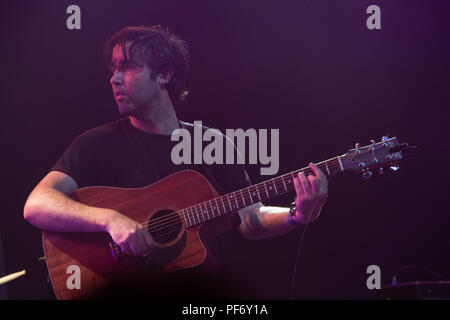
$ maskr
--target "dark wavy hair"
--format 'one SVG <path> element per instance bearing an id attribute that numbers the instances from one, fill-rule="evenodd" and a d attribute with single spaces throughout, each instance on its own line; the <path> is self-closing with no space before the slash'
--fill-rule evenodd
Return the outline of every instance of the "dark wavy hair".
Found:
<path id="1" fill-rule="evenodd" d="M 104 57 L 109 67 L 112 56 L 113 48 L 119 44 L 126 61 L 130 60 L 141 67 L 145 63 L 151 71 L 151 79 L 155 81 L 156 75 L 172 70 L 173 74 L 171 80 L 165 85 L 173 103 L 180 104 L 185 98 L 189 91 L 185 87 L 187 75 L 189 71 L 189 54 L 186 42 L 180 38 L 171 33 L 168 28 L 160 25 L 154 26 L 132 26 L 123 28 L 115 33 L 105 44 L 104 49 Z M 127 53 L 126 46 L 127 41 L 131 43 Z"/>

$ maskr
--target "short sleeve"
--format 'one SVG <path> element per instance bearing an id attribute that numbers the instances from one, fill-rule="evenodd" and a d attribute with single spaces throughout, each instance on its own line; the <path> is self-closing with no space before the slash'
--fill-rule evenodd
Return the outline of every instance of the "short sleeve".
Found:
<path id="1" fill-rule="evenodd" d="M 79 134 L 66 149 L 63 154 L 57 162 L 51 169 L 51 171 L 57 171 L 65 173 L 75 180 L 79 188 L 92 185 L 92 181 L 96 181 L 96 176 L 97 172 L 96 167 L 97 164 L 95 155 L 92 146 Z"/>

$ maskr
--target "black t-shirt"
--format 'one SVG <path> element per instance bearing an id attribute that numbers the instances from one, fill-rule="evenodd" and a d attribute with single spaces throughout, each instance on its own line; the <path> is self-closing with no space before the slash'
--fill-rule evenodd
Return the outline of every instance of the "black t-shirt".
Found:
<path id="1" fill-rule="evenodd" d="M 171 141 L 171 135 L 160 135 L 148 133 L 135 128 L 128 118 L 124 118 L 87 131 L 77 136 L 51 170 L 65 173 L 74 179 L 80 188 L 90 186 L 107 186 L 123 188 L 133 188 L 144 187 L 160 180 L 169 175 L 178 171 L 188 169 L 197 171 L 204 175 L 216 189 L 219 194 L 225 194 L 249 186 L 250 180 L 243 165 L 226 165 L 222 164 L 206 165 L 183 164 L 175 165 L 171 159 L 171 150 L 179 141 Z M 218 269 L 213 272 L 222 276 L 226 270 L 226 252 L 232 251 L 226 245 L 226 238 L 231 233 L 225 233 L 213 242 L 212 251 L 219 262 Z M 180 122 L 180 127 L 188 129 L 193 139 L 194 133 L 193 125 L 185 122 Z M 235 227 L 239 225 L 240 220 L 237 213 L 230 217 Z M 208 127 L 202 127 L 203 132 Z"/>
<path id="2" fill-rule="evenodd" d="M 220 194 L 228 193 L 250 185 L 250 180 L 243 165 L 200 165 L 188 164 L 174 165 L 171 159 L 171 149 L 179 142 L 171 140 L 171 135 L 161 135 L 148 133 L 135 128 L 127 117 L 87 131 L 77 136 L 51 170 L 63 172 L 72 177 L 80 188 L 88 186 L 107 186 L 127 188 L 136 188 L 149 185 L 175 172 L 187 169 L 195 170 L 205 175 L 215 187 Z M 189 130 L 193 136 L 193 125 L 185 122 L 180 122 L 181 127 Z M 208 128 L 203 126 L 202 131 Z"/>

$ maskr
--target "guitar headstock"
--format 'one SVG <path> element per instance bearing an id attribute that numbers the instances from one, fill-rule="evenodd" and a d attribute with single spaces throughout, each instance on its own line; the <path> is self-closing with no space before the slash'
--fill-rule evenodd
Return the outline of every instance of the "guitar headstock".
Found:
<path id="1" fill-rule="evenodd" d="M 381 175 L 387 167 L 396 172 L 399 168 L 399 162 L 409 155 L 413 155 L 416 149 L 416 146 L 410 146 L 406 143 L 400 143 L 396 137 L 390 138 L 388 136 L 384 136 L 379 143 L 371 139 L 371 144 L 362 147 L 357 142 L 355 148 L 349 150 L 347 153 L 340 157 L 341 158 L 343 170 L 347 170 L 359 172 L 363 173 L 363 178 L 367 179 L 371 177 L 374 171 L 378 171 Z"/>

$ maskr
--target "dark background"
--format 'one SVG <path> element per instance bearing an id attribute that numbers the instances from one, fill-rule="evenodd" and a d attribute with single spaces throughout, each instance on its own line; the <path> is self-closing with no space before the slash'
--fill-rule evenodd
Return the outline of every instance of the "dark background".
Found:
<path id="1" fill-rule="evenodd" d="M 0 228 L 7 274 L 27 268 L 26 276 L 8 283 L 9 299 L 40 299 L 53 298 L 46 276 L 45 265 L 36 260 L 43 255 L 40 231 L 23 220 L 23 206 L 28 195 L 77 134 L 119 117 L 111 92 L 108 72 L 104 70 L 101 52 L 103 43 L 117 30 L 127 25 L 164 24 L 189 43 L 191 56 L 190 93 L 185 103 L 177 109 L 180 119 L 187 121 L 202 120 L 205 125 L 218 128 L 280 128 L 280 174 L 344 153 L 358 141 L 363 145 L 386 134 L 421 146 L 418 156 L 402 165 L 400 171 L 363 181 L 360 176 L 341 174 L 330 181 L 328 201 L 319 220 L 308 228 L 297 271 L 295 299 L 364 299 L 373 297 L 366 285 L 366 268 L 373 263 L 381 267 L 382 284 L 389 284 L 398 267 L 408 265 L 423 269 L 398 274 L 399 281 L 450 279 L 450 258 L 448 184 L 448 109 L 450 101 L 448 1 L 402 0 L 364 0 L 228 1 L 10 1 L 1 1 L 2 68 L 0 73 L 2 117 L 1 134 L 2 207 Z M 235 236 L 231 240 L 235 247 L 231 260 L 236 267 L 234 277 L 252 292 L 250 298 L 287 299 L 300 235 L 298 231 L 274 239 L 251 241 Z M 67 30 L 66 25 L 66 7 L 75 3 L 81 7 L 81 30 Z M 368 30 L 366 8 L 373 3 L 381 7 L 381 30 Z M 257 166 L 247 166 L 252 182 L 264 181 Z M 265 204 L 287 206 L 294 197 L 293 193 Z"/>

